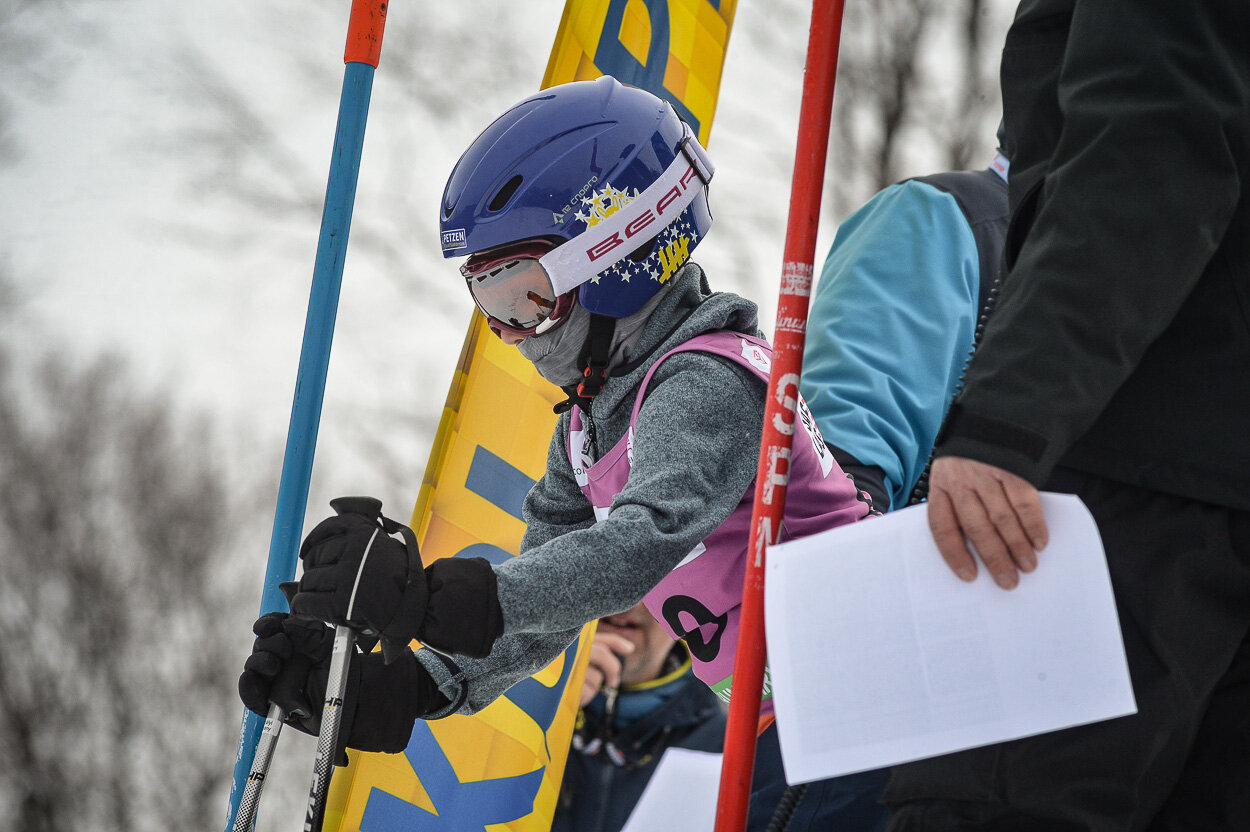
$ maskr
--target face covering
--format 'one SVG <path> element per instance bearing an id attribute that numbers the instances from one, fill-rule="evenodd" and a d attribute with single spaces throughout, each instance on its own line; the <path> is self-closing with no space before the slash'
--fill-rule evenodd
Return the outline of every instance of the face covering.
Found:
<path id="1" fill-rule="evenodd" d="M 565 321 L 546 333 L 528 337 L 517 345 L 518 349 L 547 381 L 561 387 L 577 384 L 583 377 L 578 361 L 589 331 L 591 315 L 576 302 Z M 635 344 L 650 316 L 665 292 L 661 291 L 651 298 L 635 313 L 625 318 L 617 320 L 610 353 L 609 368 L 627 361 Z"/>

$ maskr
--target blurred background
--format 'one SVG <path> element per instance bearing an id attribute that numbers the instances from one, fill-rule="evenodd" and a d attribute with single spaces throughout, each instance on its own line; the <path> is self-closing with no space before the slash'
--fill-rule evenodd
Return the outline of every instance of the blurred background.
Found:
<path id="1" fill-rule="evenodd" d="M 211 4 L 126 0 L 0 0 L 0 818 L 18 832 L 156 830 L 222 826 L 242 709 L 234 690 L 259 604 L 337 110 L 349 0 L 217 0 Z M 411 512 L 472 307 L 454 266 L 441 261 L 435 207 L 458 153 L 503 109 L 539 87 L 564 0 L 479 0 L 471 3 L 393 3 L 374 87 L 309 503 L 310 522 L 328 514 L 327 500 L 343 493 L 375 494 L 398 519 Z M 988 165 L 1000 112 L 996 67 L 1013 0 L 847 0 L 817 267 L 840 220 L 879 188 L 907 176 Z M 796 0 L 739 1 L 709 149 L 718 167 L 710 198 L 717 225 L 695 256 L 715 287 L 757 300 L 766 333 L 773 329 L 810 5 Z M 288 828 L 301 816 L 315 744 L 287 731 L 278 753 L 258 829 Z"/>

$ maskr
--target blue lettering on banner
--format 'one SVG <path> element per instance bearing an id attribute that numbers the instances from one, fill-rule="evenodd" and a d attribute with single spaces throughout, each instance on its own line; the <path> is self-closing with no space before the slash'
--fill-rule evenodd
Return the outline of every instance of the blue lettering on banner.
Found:
<path id="1" fill-rule="evenodd" d="M 521 508 L 525 497 L 535 481 L 500 457 L 479 445 L 475 451 L 465 483 L 465 488 L 490 502 L 518 519 L 523 519 Z"/>
<path id="2" fill-rule="evenodd" d="M 548 761 L 553 757 L 548 743 L 547 734 L 558 712 L 561 696 L 575 663 L 578 643 L 576 638 L 563 654 L 563 665 L 560 677 L 550 689 L 532 677 L 528 677 L 519 681 L 506 691 L 504 696 L 520 708 L 538 724 L 544 735 L 544 744 Z"/>
<path id="3" fill-rule="evenodd" d="M 425 721 L 418 718 L 405 754 L 437 810 L 437 815 L 376 788 L 371 790 L 360 824 L 361 832 L 485 832 L 485 825 L 513 821 L 531 812 L 544 774 L 543 768 L 518 776 L 470 782 L 461 782 Z"/>
<path id="4" fill-rule="evenodd" d="M 645 64 L 640 63 L 620 40 L 620 32 L 628 0 L 611 0 L 593 60 L 598 69 L 622 82 L 642 88 L 670 102 L 682 119 L 688 122 L 696 135 L 700 132 L 700 122 L 686 105 L 664 87 L 664 78 L 670 49 L 670 21 L 667 0 L 642 0 L 648 13 L 651 35 Z M 719 9 L 719 0 L 713 6 Z"/>

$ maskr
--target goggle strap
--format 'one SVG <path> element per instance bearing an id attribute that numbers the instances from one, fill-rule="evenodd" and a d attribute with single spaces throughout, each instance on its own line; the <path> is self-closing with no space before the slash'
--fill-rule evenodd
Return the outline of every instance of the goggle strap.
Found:
<path id="1" fill-rule="evenodd" d="M 610 216 L 546 253 L 539 260 L 557 295 L 574 289 L 618 263 L 679 216 L 707 186 L 714 172 L 714 166 L 688 125 L 683 125 L 684 134 L 679 154 L 662 174 L 640 194 Z"/>
<path id="2" fill-rule="evenodd" d="M 705 186 L 709 184 L 715 169 L 704 148 L 686 125 L 687 133 L 680 146 L 680 151 L 694 169 L 699 178 Z"/>

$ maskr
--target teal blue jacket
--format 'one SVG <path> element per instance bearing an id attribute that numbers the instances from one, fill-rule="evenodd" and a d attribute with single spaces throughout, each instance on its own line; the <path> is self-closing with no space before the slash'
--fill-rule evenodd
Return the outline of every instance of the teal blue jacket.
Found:
<path id="1" fill-rule="evenodd" d="M 992 170 L 941 174 L 892 185 L 879 193 L 841 224 L 816 286 L 811 303 L 801 389 L 825 439 L 854 474 L 857 466 L 842 459 L 846 455 L 877 472 L 889 509 L 905 505 L 926 468 L 930 452 L 974 344 L 978 322 L 998 280 L 1002 243 L 1007 221 L 1006 177 Z"/>

